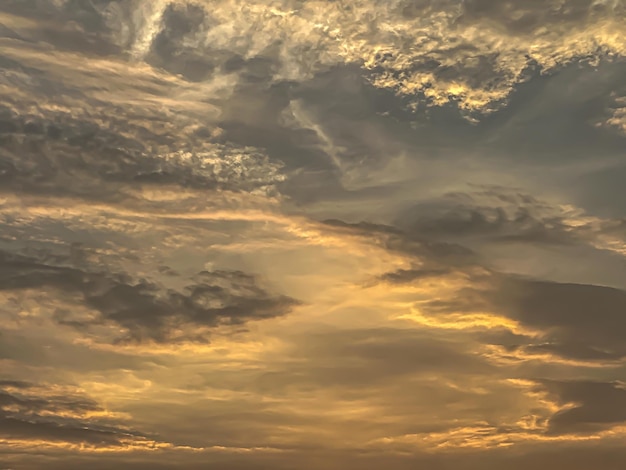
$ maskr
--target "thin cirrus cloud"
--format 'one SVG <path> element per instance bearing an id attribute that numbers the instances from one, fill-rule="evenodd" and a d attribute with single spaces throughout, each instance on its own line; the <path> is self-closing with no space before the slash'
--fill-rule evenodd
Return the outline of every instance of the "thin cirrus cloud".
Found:
<path id="1" fill-rule="evenodd" d="M 387 1 L 9 0 L 0 5 L 0 415 L 0 463 L 8 468 L 203 468 L 207 465 L 228 469 L 281 468 L 539 468 L 622 468 L 625 425 L 626 239 L 623 176 L 626 6 L 622 0 L 504 1 Z"/>

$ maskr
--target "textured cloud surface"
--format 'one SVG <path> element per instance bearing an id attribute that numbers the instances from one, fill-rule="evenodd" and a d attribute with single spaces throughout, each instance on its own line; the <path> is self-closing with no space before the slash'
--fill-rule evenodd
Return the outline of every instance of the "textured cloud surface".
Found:
<path id="1" fill-rule="evenodd" d="M 622 469 L 626 460 L 626 149 L 626 5 L 623 0 L 323 0 L 3 0 L 0 11 L 0 469 L 302 469 Z"/>

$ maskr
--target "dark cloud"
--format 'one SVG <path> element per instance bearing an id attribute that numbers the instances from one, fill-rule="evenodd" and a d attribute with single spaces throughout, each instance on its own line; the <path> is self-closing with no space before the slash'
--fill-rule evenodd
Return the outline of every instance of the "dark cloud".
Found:
<path id="1" fill-rule="evenodd" d="M 193 41 L 193 34 L 200 33 L 205 19 L 205 11 L 201 6 L 190 3 L 170 4 L 163 13 L 163 29 L 155 38 L 151 48 L 151 52 L 146 58 L 149 63 L 167 70 L 172 73 L 179 74 L 191 80 L 199 81 L 207 78 L 218 64 L 212 62 L 219 60 L 219 55 L 209 56 L 195 44 L 191 46 L 185 46 L 185 39 Z M 223 60 L 231 58 L 227 55 Z"/>
<path id="2" fill-rule="evenodd" d="M 456 292 L 454 299 L 433 299 L 420 306 L 430 315 L 454 313 L 491 312 L 498 315 L 503 315 L 517 321 L 523 326 L 539 332 L 540 338 L 536 343 L 529 339 L 527 344 L 510 345 L 514 349 L 518 347 L 528 352 L 554 354 L 571 359 L 597 361 L 616 361 L 626 356 L 626 344 L 623 337 L 626 332 L 626 291 L 602 286 L 564 283 L 526 279 L 494 273 L 485 290 L 468 287 Z"/>
<path id="3" fill-rule="evenodd" d="M 102 9 L 109 3 L 116 3 L 108 0 L 96 0 L 92 1 L 78 0 L 73 0 L 62 2 L 56 2 L 33 0 L 17 1 L 9 0 L 0 6 L 0 12 L 4 12 L 17 15 L 38 21 L 37 28 L 29 28 L 20 35 L 10 35 L 26 41 L 53 44 L 56 49 L 81 53 L 90 56 L 102 56 L 117 55 L 123 52 L 121 48 L 110 38 L 105 16 Z"/>
<path id="4" fill-rule="evenodd" d="M 59 442 L 74 444 L 81 443 L 99 446 L 122 446 L 124 440 L 130 440 L 144 436 L 124 428 L 114 426 L 88 416 L 90 412 L 101 412 L 105 410 L 91 399 L 75 396 L 64 396 L 54 395 L 53 389 L 36 385 L 19 382 L 17 387 L 15 382 L 4 381 L 0 395 L 0 434 L 5 438 L 16 440 L 37 440 Z M 17 391 L 7 391 L 11 389 L 17 389 Z M 31 393 L 24 396 L 26 391 Z"/>
<path id="5" fill-rule="evenodd" d="M 29 415 L 30 414 L 40 414 L 44 411 L 48 411 L 59 414 L 63 412 L 70 412 L 78 414 L 83 414 L 90 411 L 103 411 L 93 400 L 76 400 L 64 401 L 62 397 L 52 400 L 40 398 L 21 398 L 3 390 L 0 400 L 1 406 L 5 408 L 15 407 L 19 409 L 21 414 Z M 27 390 L 34 387 L 30 384 L 23 382 L 11 382 L 7 381 L 1 386 Z"/>
<path id="6" fill-rule="evenodd" d="M 540 386 L 556 397 L 560 405 L 568 405 L 563 409 L 557 412 L 548 420 L 548 434 L 559 434 L 577 432 L 586 432 L 591 433 L 603 429 L 607 429 L 615 425 L 626 422 L 626 389 L 623 383 L 615 382 L 571 381 L 565 382 L 546 380 L 540 381 Z"/>
<path id="7" fill-rule="evenodd" d="M 0 155 L 0 177 L 3 192 L 61 196 L 76 196 L 87 199 L 118 201 L 131 197 L 123 190 L 132 190 L 142 186 L 155 188 L 173 186 L 209 191 L 224 189 L 239 191 L 251 191 L 273 185 L 281 180 L 277 166 L 271 164 L 263 154 L 252 149 L 238 148 L 229 144 L 193 144 L 191 137 L 186 149 L 176 148 L 174 152 L 169 152 L 167 147 L 174 147 L 167 136 L 160 136 L 144 122 L 135 127 L 128 122 L 120 120 L 113 114 L 103 117 L 107 122 L 103 125 L 71 117 L 24 116 L 5 110 L 3 119 L 2 148 Z M 155 154 L 154 145 L 166 150 L 161 154 Z M 263 167 L 263 161 L 270 166 Z"/>
<path id="8" fill-rule="evenodd" d="M 0 387 L 4 387 L 2 388 L 8 387 L 20 389 L 25 389 L 31 387 L 30 383 L 25 381 L 9 380 L 0 380 Z"/>
<path id="9" fill-rule="evenodd" d="M 476 238 L 489 242 L 537 244 L 566 244 L 574 242 L 574 238 L 565 224 L 563 215 L 549 212 L 549 208 L 530 196 L 494 189 L 489 189 L 476 193 L 476 196 L 485 196 L 493 200 L 492 205 L 481 205 L 480 201 L 476 201 L 471 193 L 453 193 L 439 201 L 417 205 L 398 217 L 398 224 L 405 227 L 407 231 L 418 233 L 424 237 L 440 240 L 445 239 L 457 240 Z"/>
<path id="10" fill-rule="evenodd" d="M 163 291 L 157 286 L 144 281 L 133 282 L 128 276 L 97 272 L 89 272 L 67 266 L 55 266 L 34 259 L 2 252 L 0 262 L 1 290 L 57 288 L 62 292 L 82 294 L 84 305 L 99 313 L 92 320 L 74 319 L 70 310 L 57 309 L 54 315 L 55 320 L 61 324 L 83 329 L 100 324 L 116 324 L 126 331 L 123 340 L 138 341 L 154 340 L 158 342 L 181 341 L 206 341 L 206 331 L 197 331 L 196 327 L 212 328 L 220 325 L 243 325 L 248 321 L 265 319 L 285 315 L 298 303 L 290 297 L 271 294 L 258 286 L 255 277 L 240 271 L 205 271 L 198 274 L 192 283 L 181 292 Z M 191 327 L 191 331 L 175 334 L 176 329 Z"/>
<path id="11" fill-rule="evenodd" d="M 380 277 L 381 279 L 388 282 L 393 283 L 401 284 L 428 278 L 444 276 L 453 272 L 451 269 L 445 269 L 403 269 L 387 273 Z"/>
<path id="12" fill-rule="evenodd" d="M 608 350 L 601 347 L 599 345 L 593 346 L 586 344 L 584 340 L 565 342 L 567 341 L 533 344 L 521 348 L 521 349 L 532 354 L 546 354 L 550 355 L 554 354 L 559 355 L 576 360 L 587 361 L 596 361 L 599 363 L 615 363 L 626 357 L 626 352 L 620 349 L 616 351 Z M 521 344 L 525 343 L 522 339 Z"/>
<path id="13" fill-rule="evenodd" d="M 588 355 L 593 351 L 609 355 L 626 355 L 626 345 L 624 341 L 626 330 L 626 291 L 600 286 L 511 279 L 504 283 L 501 289 L 492 294 L 496 310 L 520 321 L 525 325 L 545 331 L 548 337 L 557 343 L 563 343 L 563 352 L 571 351 L 579 344 L 584 349 L 577 354 Z"/>
<path id="14" fill-rule="evenodd" d="M 59 372 L 63 370 L 78 373 L 104 373 L 122 370 L 132 371 L 149 369 L 163 364 L 157 358 L 144 358 L 119 351 L 106 351 L 90 348 L 89 346 L 69 343 L 62 335 L 52 335 L 47 332 L 33 334 L 28 331 L 3 331 L 0 335 L 0 359 L 10 361 L 20 365 L 24 369 L 24 373 L 28 374 L 29 368 L 45 368 Z"/>
<path id="15" fill-rule="evenodd" d="M 345 231 L 350 234 L 369 238 L 374 237 L 376 241 L 390 250 L 423 258 L 424 262 L 449 268 L 471 265 L 477 261 L 476 255 L 471 249 L 459 244 L 436 240 L 423 235 L 418 231 L 404 230 L 393 225 L 377 224 L 367 222 L 349 223 L 338 220 L 325 220 L 325 224 Z"/>
<path id="16" fill-rule="evenodd" d="M 481 194 L 495 199 L 497 204 L 481 209 L 471 194 L 454 194 L 442 203 L 412 209 L 414 215 L 400 218 L 401 228 L 366 223 L 348 224 L 338 221 L 327 221 L 330 226 L 346 229 L 351 233 L 374 238 L 390 250 L 397 250 L 415 256 L 419 261 L 414 268 L 397 270 L 383 275 L 379 280 L 392 284 L 419 283 L 456 274 L 470 280 L 470 284 L 455 293 L 453 298 L 433 298 L 420 304 L 420 309 L 435 317 L 441 314 L 490 312 L 516 320 L 523 326 L 540 332 L 540 339 L 534 340 L 520 336 L 509 347 L 535 354 L 552 354 L 582 361 L 617 361 L 626 356 L 626 316 L 626 294 L 624 290 L 599 285 L 550 281 L 501 273 L 489 266 L 487 259 L 457 243 L 469 243 L 480 251 L 484 245 L 471 244 L 477 239 L 486 239 L 486 245 L 497 243 L 514 243 L 520 246 L 539 244 L 574 246 L 592 241 L 592 233 L 586 228 L 568 226 L 566 217 L 529 196 L 490 189 Z M 600 233 L 610 233 L 610 228 L 599 228 Z M 513 216 L 508 215 L 512 206 Z"/>

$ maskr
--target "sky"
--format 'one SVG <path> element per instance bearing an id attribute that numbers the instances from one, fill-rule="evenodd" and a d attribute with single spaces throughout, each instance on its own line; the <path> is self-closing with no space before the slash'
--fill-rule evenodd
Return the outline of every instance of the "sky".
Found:
<path id="1" fill-rule="evenodd" d="M 368 470 L 623 469 L 626 459 L 626 16 L 625 0 L 1 0 L 0 5 L 0 470 L 73 469 Z"/>

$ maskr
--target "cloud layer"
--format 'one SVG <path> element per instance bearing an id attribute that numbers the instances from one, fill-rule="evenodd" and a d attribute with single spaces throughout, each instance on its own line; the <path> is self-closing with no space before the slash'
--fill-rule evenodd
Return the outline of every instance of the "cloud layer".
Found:
<path id="1" fill-rule="evenodd" d="M 21 470 L 40 468 L 186 468 L 369 469 L 588 468 L 621 469 L 626 422 L 626 223 L 624 101 L 626 4 L 620 0 L 497 1 L 135 0 L 7 0 L 0 3 L 0 413 L 0 467 Z"/>

